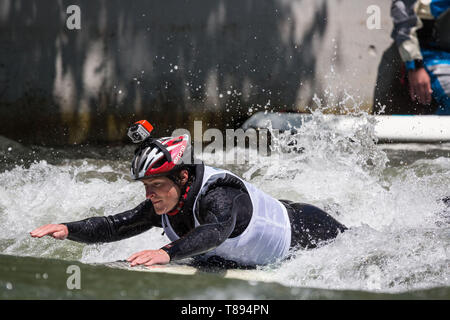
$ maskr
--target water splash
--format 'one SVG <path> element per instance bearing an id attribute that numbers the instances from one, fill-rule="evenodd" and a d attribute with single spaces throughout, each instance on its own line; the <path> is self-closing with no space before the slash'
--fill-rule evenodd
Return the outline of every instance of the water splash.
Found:
<path id="1" fill-rule="evenodd" d="M 309 203 L 323 208 L 350 229 L 332 242 L 313 250 L 299 250 L 292 252 L 292 258 L 280 264 L 261 268 L 274 281 L 293 287 L 315 287 L 329 289 L 349 289 L 394 292 L 449 285 L 449 210 L 440 199 L 449 195 L 450 175 L 450 162 L 448 157 L 405 159 L 405 164 L 392 165 L 389 161 L 390 150 L 375 144 L 372 116 L 362 113 L 358 115 L 363 120 L 350 132 L 337 132 L 329 123 L 321 108 L 312 112 L 312 119 L 294 133 L 276 135 L 271 155 L 257 158 L 256 163 L 237 165 L 228 164 L 225 168 L 237 173 L 274 197 Z M 93 216 L 104 216 L 129 210 L 144 200 L 144 191 L 140 183 L 133 183 L 128 176 L 128 162 L 120 160 L 83 159 L 66 161 L 59 164 L 51 164 L 43 160 L 27 166 L 18 166 L 0 173 L 0 223 L 3 229 L 0 239 L 0 251 L 5 254 L 60 258 L 90 263 L 121 260 L 138 251 L 159 248 L 168 241 L 157 228 L 124 241 L 98 245 L 84 245 L 69 241 L 57 241 L 51 238 L 33 240 L 27 232 L 43 224 L 74 221 Z M 205 164 L 221 166 L 216 155 L 204 154 Z M 238 153 L 246 150 L 231 150 Z"/>

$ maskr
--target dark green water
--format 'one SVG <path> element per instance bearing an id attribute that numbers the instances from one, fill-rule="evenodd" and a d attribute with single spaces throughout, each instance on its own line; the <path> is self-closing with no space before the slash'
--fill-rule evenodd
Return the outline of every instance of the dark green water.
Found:
<path id="1" fill-rule="evenodd" d="M 219 274 L 201 273 L 190 276 L 122 270 L 103 266 L 101 262 L 121 260 L 138 251 L 159 248 L 168 241 L 156 228 L 136 237 L 109 244 L 85 245 L 69 241 L 57 241 L 51 238 L 31 239 L 29 232 L 40 225 L 80 220 L 88 217 L 114 214 L 128 210 L 144 199 L 144 191 L 141 185 L 130 180 L 129 163 L 133 146 L 74 146 L 62 149 L 22 145 L 7 139 L 0 139 L 0 243 L 0 299 L 184 299 L 207 300 L 301 299 L 450 299 L 449 268 L 450 211 L 439 199 L 449 195 L 450 171 L 450 145 L 375 145 L 364 134 L 361 141 L 336 138 L 330 141 L 321 136 L 299 140 L 306 152 L 283 158 L 267 157 L 252 165 L 227 165 L 223 167 L 242 176 L 275 197 L 311 203 L 327 210 L 351 229 L 331 244 L 316 249 L 296 252 L 295 258 L 279 265 L 272 283 L 226 279 Z M 67 282 L 71 275 L 67 271 L 72 264 L 80 267 L 81 289 L 69 289 Z M 262 270 L 271 276 L 272 268 Z M 207 157 L 205 163 L 216 164 Z"/>
<path id="2" fill-rule="evenodd" d="M 216 299 L 345 299 L 450 299 L 450 288 L 446 287 L 395 294 L 377 293 L 362 291 L 328 290 L 309 288 L 291 288 L 274 283 L 257 283 L 240 280 L 226 279 L 217 274 L 204 273 L 193 276 L 156 273 L 148 273 L 115 269 L 102 266 L 97 266 L 62 260 L 0 255 L 0 299 L 207 299 L 211 300 L 215 295 Z M 67 273 L 67 268 L 72 265 L 80 266 L 81 284 L 81 289 L 68 289 L 67 282 L 72 273 Z"/>

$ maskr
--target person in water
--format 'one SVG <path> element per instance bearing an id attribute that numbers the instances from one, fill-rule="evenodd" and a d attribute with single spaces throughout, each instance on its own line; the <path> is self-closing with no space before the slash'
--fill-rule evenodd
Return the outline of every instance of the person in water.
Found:
<path id="1" fill-rule="evenodd" d="M 430 106 L 428 113 L 433 113 L 439 115 L 450 115 L 450 0 L 393 0 L 391 6 L 391 15 L 394 27 L 391 35 L 395 42 L 407 73 L 411 101 L 417 100 L 420 104 Z"/>
<path id="2" fill-rule="evenodd" d="M 239 267 L 265 265 L 287 258 L 290 248 L 315 248 L 322 242 L 333 239 L 347 228 L 321 209 L 311 205 L 284 200 L 277 200 L 229 171 L 202 164 L 191 164 L 189 135 L 177 137 L 153 138 L 146 139 L 136 150 L 131 166 L 132 179 L 141 181 L 145 187 L 146 199 L 132 210 L 110 216 L 94 217 L 74 222 L 44 225 L 32 231 L 30 236 L 39 238 L 48 235 L 58 239 L 66 239 L 86 243 L 100 243 L 117 241 L 137 235 L 154 227 L 161 227 L 171 242 L 158 250 L 145 250 L 131 255 L 127 260 L 132 266 L 139 265 L 150 266 L 193 257 L 199 264 L 219 261 L 219 264 Z"/>

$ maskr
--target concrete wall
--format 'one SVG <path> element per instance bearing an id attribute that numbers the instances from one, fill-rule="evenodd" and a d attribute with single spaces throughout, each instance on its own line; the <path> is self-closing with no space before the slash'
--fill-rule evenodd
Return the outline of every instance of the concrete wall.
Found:
<path id="1" fill-rule="evenodd" d="M 194 120 L 202 120 L 204 130 L 210 127 L 222 129 L 238 126 L 250 115 L 259 110 L 305 111 L 309 107 L 315 107 L 321 98 L 322 105 L 335 106 L 334 112 L 357 106 L 372 111 L 375 99 L 387 104 L 392 99 L 387 92 L 392 88 L 392 76 L 398 65 L 391 67 L 397 53 L 391 46 L 390 34 L 392 25 L 389 14 L 390 0 L 180 0 L 151 1 L 147 0 L 84 0 L 80 1 L 28 0 L 0 0 L 0 134 L 27 143 L 52 144 L 123 141 L 127 127 L 133 121 L 146 118 L 156 126 L 156 134 L 170 133 L 175 128 L 191 128 Z M 74 3 L 81 8 L 81 30 L 69 30 L 65 24 L 69 16 L 65 10 Z M 381 10 L 381 29 L 368 30 L 366 23 L 368 17 L 367 8 L 375 3 Z M 379 66 L 382 61 L 390 65 L 391 69 Z"/>

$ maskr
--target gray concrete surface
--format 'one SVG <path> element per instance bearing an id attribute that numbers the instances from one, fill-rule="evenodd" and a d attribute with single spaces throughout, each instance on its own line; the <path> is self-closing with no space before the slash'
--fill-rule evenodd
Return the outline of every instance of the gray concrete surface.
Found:
<path id="1" fill-rule="evenodd" d="M 119 142 L 124 141 L 127 125 L 144 117 L 155 125 L 157 135 L 171 132 L 176 128 L 191 128 L 194 120 L 202 120 L 204 130 L 214 127 L 222 130 L 239 126 L 252 114 L 260 110 L 289 111 L 305 111 L 318 105 L 329 106 L 329 112 L 347 112 L 356 108 L 371 111 L 376 104 L 391 104 L 394 71 L 398 69 L 390 35 L 392 25 L 389 14 L 390 0 L 217 0 L 171 0 L 159 1 L 79 0 L 75 1 L 31 0 L 0 0 L 0 135 L 26 143 L 50 144 Z M 65 10 L 74 3 L 81 9 L 81 30 L 69 30 L 65 24 L 70 15 Z M 371 18 L 367 8 L 375 3 L 380 9 L 380 29 L 369 29 L 366 21 Z"/>

